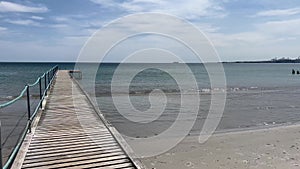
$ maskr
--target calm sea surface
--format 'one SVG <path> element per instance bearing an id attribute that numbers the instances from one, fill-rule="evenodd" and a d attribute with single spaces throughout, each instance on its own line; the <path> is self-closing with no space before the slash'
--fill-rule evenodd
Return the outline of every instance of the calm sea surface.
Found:
<path id="1" fill-rule="evenodd" d="M 225 70 L 227 85 L 226 89 L 227 93 L 227 97 L 225 109 L 222 120 L 218 127 L 218 131 L 282 124 L 300 122 L 300 75 L 291 75 L 291 69 L 300 69 L 300 64 L 259 64 L 227 63 L 223 65 Z M 133 114 L 144 118 L 148 118 L 142 112 L 150 108 L 149 97 L 149 93 L 154 89 L 160 89 L 165 92 L 168 100 L 164 112 L 159 118 L 148 124 L 144 124 L 132 123 L 119 114 L 113 103 L 110 92 L 112 87 L 110 87 L 112 76 L 119 64 L 101 64 L 96 77 L 92 77 L 88 74 L 83 74 L 83 78 L 95 78 L 96 83 L 95 86 L 96 95 L 99 107 L 109 121 L 121 132 L 127 135 L 139 137 L 145 137 L 157 134 L 167 129 L 174 121 L 178 114 L 180 106 L 180 91 L 175 80 L 166 72 L 156 69 L 147 69 L 137 74 L 130 83 L 130 99 L 133 105 L 136 109 L 141 111 L 141 114 Z M 34 82 L 38 76 L 56 64 L 34 63 L 0 63 L 0 104 L 17 96 L 24 87 L 25 84 Z M 199 133 L 207 114 L 210 105 L 211 91 L 220 89 L 210 89 L 210 82 L 206 70 L 202 64 L 188 64 L 194 75 L 198 84 L 198 88 L 185 91 L 190 94 L 197 91 L 200 95 L 200 109 L 193 129 L 191 133 Z M 180 64 L 162 64 L 163 66 L 173 70 L 177 74 L 179 78 L 187 75 L 182 72 L 183 66 Z M 138 68 L 141 64 L 127 64 L 123 72 L 125 77 L 131 72 Z M 60 69 L 72 69 L 74 64 L 66 64 L 59 63 Z M 129 115 L 132 115 L 130 111 L 123 110 Z M 119 97 L 124 97 L 121 90 Z M 88 70 L 90 64 L 85 64 Z M 124 85 L 121 83 L 116 85 Z"/>

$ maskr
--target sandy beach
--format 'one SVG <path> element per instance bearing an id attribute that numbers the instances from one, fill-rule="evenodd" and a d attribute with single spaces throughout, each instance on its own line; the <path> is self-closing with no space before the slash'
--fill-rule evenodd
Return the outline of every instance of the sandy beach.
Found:
<path id="1" fill-rule="evenodd" d="M 154 157 L 141 159 L 145 166 L 150 169 L 181 169 L 185 168 L 208 169 L 289 169 L 293 169 L 300 168 L 300 125 L 292 125 L 288 126 L 283 126 L 264 129 L 259 129 L 246 131 L 242 131 L 214 134 L 209 140 L 203 144 L 198 143 L 198 136 L 190 136 L 186 138 L 174 148 L 164 154 Z"/>

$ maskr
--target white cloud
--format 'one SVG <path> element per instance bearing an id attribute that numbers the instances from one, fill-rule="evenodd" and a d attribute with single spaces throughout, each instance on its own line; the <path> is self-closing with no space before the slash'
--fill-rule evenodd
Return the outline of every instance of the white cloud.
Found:
<path id="1" fill-rule="evenodd" d="M 102 6 L 109 7 L 111 7 L 116 6 L 114 7 L 118 6 L 117 2 L 116 2 L 113 0 L 89 0 L 92 2 L 98 4 Z"/>
<path id="2" fill-rule="evenodd" d="M 50 25 L 50 27 L 55 28 L 61 29 L 62 28 L 66 28 L 70 27 L 66 24 L 52 24 L 54 25 Z"/>
<path id="3" fill-rule="evenodd" d="M 271 21 L 261 24 L 257 25 L 259 31 L 264 33 L 265 34 L 270 34 L 274 35 L 287 37 L 288 36 L 295 36 L 300 35 L 300 29 L 299 31 L 300 23 L 300 18 L 298 19 L 283 20 L 277 21 Z"/>
<path id="4" fill-rule="evenodd" d="M 55 24 L 50 24 L 49 27 L 53 28 L 60 33 L 66 36 L 89 36 L 99 29 L 105 24 L 106 24 L 105 20 L 98 20 L 93 17 L 91 17 L 87 14 L 88 15 L 82 15 L 78 14 L 76 15 L 65 15 L 55 16 L 51 17 Z"/>
<path id="5" fill-rule="evenodd" d="M 251 31 L 238 33 L 227 34 L 215 32 L 208 32 L 208 35 L 212 40 L 216 46 L 234 46 L 245 45 L 249 48 L 253 48 L 260 45 L 268 45 L 275 44 L 280 42 L 287 43 L 292 40 L 298 40 L 300 35 L 299 26 L 300 28 L 300 19 L 294 19 L 296 20 L 276 21 L 271 21 L 257 25 L 256 28 Z"/>
<path id="6" fill-rule="evenodd" d="M 195 25 L 199 30 L 204 32 L 205 33 L 215 33 L 219 31 L 220 29 L 220 28 L 208 23 L 196 23 Z"/>
<path id="7" fill-rule="evenodd" d="M 295 15 L 300 13 L 300 8 L 292 8 L 288 9 L 282 9 L 270 10 L 258 12 L 255 16 L 269 16 L 267 17 L 276 16 L 288 16 Z"/>
<path id="8" fill-rule="evenodd" d="M 74 14 L 70 15 L 66 15 L 54 16 L 52 18 L 53 21 L 58 22 L 66 22 L 79 21 L 83 21 L 90 18 L 91 16 L 91 14 Z"/>
<path id="9" fill-rule="evenodd" d="M 208 36 L 216 47 L 221 57 L 226 60 L 264 60 L 267 58 L 272 58 L 276 56 L 286 56 L 295 57 L 299 55 L 299 47 L 296 45 L 299 44 L 300 36 L 300 17 L 299 19 L 295 19 L 272 21 L 268 21 L 264 23 L 257 24 L 252 30 L 238 33 L 230 33 L 212 32 L 208 32 Z"/>
<path id="10" fill-rule="evenodd" d="M 115 0 L 92 0 L 90 1 L 107 8 L 118 8 L 124 10 L 128 12 L 156 12 L 167 13 L 171 14 L 188 19 L 194 19 L 200 17 L 206 16 L 215 17 L 222 17 L 226 16 L 226 12 L 221 6 L 222 1 L 212 0 L 183 1 L 179 0 L 167 1 L 169 0 L 129 0 L 121 3 Z"/>
<path id="11" fill-rule="evenodd" d="M 230 46 L 247 45 L 248 48 L 252 48 L 256 47 L 260 45 L 270 45 L 278 43 L 279 44 L 284 43 L 288 43 L 292 41 L 299 40 L 300 38 L 300 29 L 299 31 L 300 23 L 300 18 L 298 19 L 281 20 L 273 21 L 269 21 L 262 23 L 254 25 L 256 26 L 250 31 L 246 31 L 238 33 L 221 33 L 217 31 L 210 31 L 212 32 L 207 31 L 208 35 L 213 41 L 216 46 Z"/>
<path id="12" fill-rule="evenodd" d="M 37 13 L 43 13 L 48 11 L 48 8 L 44 6 L 35 7 L 27 6 L 11 2 L 3 1 L 1 1 L 0 4 L 0 12 L 20 12 Z"/>
<path id="13" fill-rule="evenodd" d="M 53 18 L 55 20 L 53 21 L 60 22 L 66 22 L 72 20 L 68 17 L 62 16 L 58 16 Z"/>
<path id="14" fill-rule="evenodd" d="M 65 43 L 65 45 L 57 44 L 49 45 L 49 42 L 41 41 L 24 42 L 20 41 L 15 42 L 7 41 L 0 40 L 0 50 L 3 57 L 1 57 L 0 61 L 36 61 L 36 62 L 40 61 L 44 62 L 51 61 L 74 61 L 79 52 L 80 48 L 83 44 L 84 43 L 81 44 L 77 42 L 75 43 L 70 41 L 70 43 Z M 16 46 L 18 46 L 18 50 L 16 50 Z M 26 54 L 30 54 L 31 55 L 26 55 Z"/>
<path id="15" fill-rule="evenodd" d="M 27 19 L 25 20 L 15 20 L 8 19 L 4 20 L 5 22 L 17 25 L 30 26 L 41 26 L 40 23 L 36 22 L 32 20 Z"/>
<path id="16" fill-rule="evenodd" d="M 2 27 L 0 26 L 0 32 L 5 31 L 8 29 L 4 27 Z"/>
<path id="17" fill-rule="evenodd" d="M 39 16 L 32 16 L 29 18 L 36 20 L 44 20 L 44 18 Z"/>
<path id="18" fill-rule="evenodd" d="M 253 46 L 262 45 L 270 42 L 271 41 L 270 37 L 258 31 L 255 31 L 251 32 L 246 32 L 229 34 L 219 33 L 208 33 L 208 37 L 212 40 L 213 44 L 217 47 L 229 47 L 229 46 L 233 47 L 235 46 L 236 47 L 245 45 L 246 46 L 249 48 L 249 46 Z"/>

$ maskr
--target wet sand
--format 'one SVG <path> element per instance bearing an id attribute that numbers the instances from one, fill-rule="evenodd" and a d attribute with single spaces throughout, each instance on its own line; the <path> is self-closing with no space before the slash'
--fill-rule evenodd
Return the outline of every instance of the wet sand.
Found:
<path id="1" fill-rule="evenodd" d="M 181 169 L 185 168 L 206 169 L 235 169 L 233 168 L 242 169 L 293 169 L 300 168 L 300 125 L 292 125 L 288 126 L 282 126 L 265 129 L 261 129 L 246 131 L 241 131 L 226 133 L 221 133 L 213 135 L 208 141 L 203 144 L 198 143 L 198 136 L 190 136 L 186 138 L 174 148 L 164 154 L 154 157 L 141 159 L 145 166 L 150 169 Z"/>

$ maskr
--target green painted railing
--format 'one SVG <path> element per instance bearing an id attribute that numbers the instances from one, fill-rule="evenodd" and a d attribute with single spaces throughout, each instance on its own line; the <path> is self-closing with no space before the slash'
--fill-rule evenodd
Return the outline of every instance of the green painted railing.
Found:
<path id="1" fill-rule="evenodd" d="M 45 97 L 46 96 L 49 89 L 55 77 L 58 70 L 58 66 L 55 66 L 41 76 L 32 84 L 27 84 L 22 91 L 19 96 L 12 100 L 3 104 L 0 104 L 0 109 L 7 107 L 14 104 L 16 102 L 21 99 L 26 95 L 27 99 L 27 108 L 28 114 L 27 123 L 25 128 L 18 141 L 5 164 L 3 165 L 2 149 L 1 134 L 1 121 L 0 124 L 0 168 L 7 169 L 11 167 L 23 142 L 27 132 L 31 132 L 31 123 L 36 115 L 38 111 L 38 110 L 42 108 L 42 104 Z M 32 113 L 31 115 L 30 100 L 30 88 L 35 86 L 39 84 L 39 97 L 40 95 L 39 101 L 36 107 Z M 44 90 L 42 90 L 42 85 L 44 85 Z"/>

